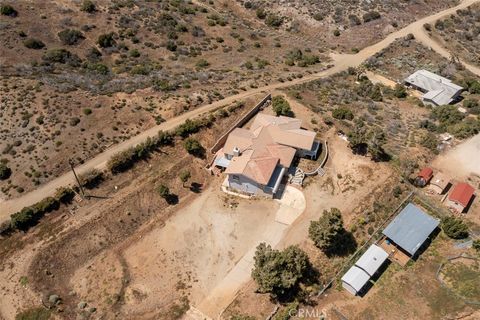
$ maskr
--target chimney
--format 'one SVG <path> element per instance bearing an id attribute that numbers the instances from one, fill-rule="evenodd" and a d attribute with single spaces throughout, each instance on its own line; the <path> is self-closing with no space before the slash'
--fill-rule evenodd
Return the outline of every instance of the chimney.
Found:
<path id="1" fill-rule="evenodd" d="M 236 157 L 240 156 L 240 149 L 238 147 L 234 147 L 233 150 L 233 156 L 238 156 Z"/>

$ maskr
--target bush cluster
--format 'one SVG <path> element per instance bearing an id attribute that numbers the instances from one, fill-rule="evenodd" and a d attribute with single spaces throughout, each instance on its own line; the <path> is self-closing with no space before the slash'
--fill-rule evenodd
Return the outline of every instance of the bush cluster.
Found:
<path id="1" fill-rule="evenodd" d="M 287 100 L 281 96 L 276 96 L 272 98 L 272 107 L 277 116 L 287 116 L 291 117 L 293 116 L 293 112 L 291 109 L 290 105 Z"/>
<path id="2" fill-rule="evenodd" d="M 345 107 L 338 107 L 332 111 L 332 116 L 337 119 L 344 120 L 353 120 L 354 116 L 352 111 L 349 109 Z"/>
<path id="3" fill-rule="evenodd" d="M 43 215 L 58 209 L 61 203 L 68 203 L 72 199 L 74 194 L 72 189 L 68 188 L 62 188 L 57 191 L 55 197 L 48 197 L 37 203 L 29 207 L 25 207 L 20 211 L 11 215 L 10 225 L 13 230 L 26 230 L 37 223 Z"/>
<path id="4" fill-rule="evenodd" d="M 192 134 L 196 133 L 196 132 L 200 131 L 200 129 L 211 126 L 215 120 L 213 114 L 212 116 L 194 120 L 188 119 L 182 124 L 178 126 L 175 130 L 175 134 L 183 138 L 186 138 Z"/>
<path id="5" fill-rule="evenodd" d="M 158 135 L 153 138 L 149 137 L 146 141 L 135 146 L 129 149 L 118 153 L 112 156 L 107 163 L 108 170 L 115 174 L 125 171 L 129 169 L 137 162 L 141 160 L 147 159 L 153 151 L 157 150 L 158 147 L 165 145 L 171 144 L 173 141 L 173 137 L 170 133 L 166 132 L 160 131 Z"/>

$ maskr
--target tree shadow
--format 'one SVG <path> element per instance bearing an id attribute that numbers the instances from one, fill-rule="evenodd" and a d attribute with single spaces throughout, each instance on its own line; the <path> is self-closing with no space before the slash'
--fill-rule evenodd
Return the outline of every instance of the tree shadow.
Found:
<path id="1" fill-rule="evenodd" d="M 200 193 L 202 190 L 203 186 L 204 185 L 196 182 L 192 182 L 189 188 L 190 190 L 191 191 L 195 193 Z"/>
<path id="2" fill-rule="evenodd" d="M 174 205 L 178 204 L 179 200 L 179 199 L 178 195 L 174 194 L 169 194 L 165 197 L 166 202 L 170 205 Z"/>
<path id="3" fill-rule="evenodd" d="M 356 251 L 357 247 L 357 243 L 355 238 L 352 233 L 343 229 L 344 230 L 337 235 L 329 249 L 326 250 L 325 253 L 327 257 L 338 256 L 346 256 L 351 254 Z"/>

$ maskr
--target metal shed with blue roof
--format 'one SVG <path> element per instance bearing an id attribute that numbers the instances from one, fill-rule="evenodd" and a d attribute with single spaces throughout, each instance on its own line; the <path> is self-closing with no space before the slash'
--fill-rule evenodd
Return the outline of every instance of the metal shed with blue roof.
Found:
<path id="1" fill-rule="evenodd" d="M 435 219 L 413 204 L 409 203 L 392 221 L 382 232 L 385 236 L 399 247 L 413 257 L 418 250 L 428 238 L 432 232 L 436 229 L 439 224 L 439 220 Z"/>

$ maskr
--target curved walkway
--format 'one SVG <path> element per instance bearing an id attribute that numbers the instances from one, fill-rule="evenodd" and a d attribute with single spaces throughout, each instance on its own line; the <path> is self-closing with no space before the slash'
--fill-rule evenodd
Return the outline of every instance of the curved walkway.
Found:
<path id="1" fill-rule="evenodd" d="M 284 83 L 277 83 L 249 90 L 188 112 L 168 120 L 160 125 L 151 128 L 130 139 L 116 145 L 86 162 L 77 168 L 79 174 L 94 168 L 104 169 L 107 161 L 114 154 L 132 147 L 157 134 L 159 130 L 171 130 L 188 119 L 216 109 L 224 105 L 259 93 L 266 92 L 295 85 L 330 76 L 336 73 L 346 70 L 350 67 L 357 67 L 370 57 L 388 46 L 398 38 L 404 37 L 411 33 L 415 35 L 417 39 L 434 50 L 439 50 L 440 54 L 444 55 L 448 52 L 423 32 L 423 24 L 428 23 L 434 23 L 436 20 L 455 13 L 459 9 L 463 9 L 480 1 L 480 0 L 463 0 L 459 5 L 434 14 L 416 21 L 404 28 L 390 34 L 383 40 L 352 55 L 334 55 L 334 62 L 332 67 L 326 70 Z M 67 172 L 34 190 L 17 198 L 5 201 L 0 203 L 0 223 L 8 220 L 11 214 L 37 202 L 48 196 L 52 196 L 57 188 L 74 183 L 74 178 L 72 172 Z M 478 68 L 465 64 L 467 69 L 480 76 Z"/>

